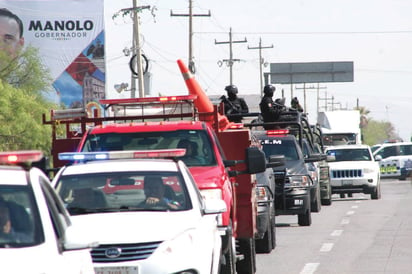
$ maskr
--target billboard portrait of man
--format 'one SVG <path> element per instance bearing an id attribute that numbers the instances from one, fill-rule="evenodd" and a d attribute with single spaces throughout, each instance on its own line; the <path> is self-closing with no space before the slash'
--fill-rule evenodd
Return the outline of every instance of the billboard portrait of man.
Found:
<path id="1" fill-rule="evenodd" d="M 24 46 L 23 27 L 23 23 L 21 19 L 15 14 L 9 10 L 5 8 L 0 8 L 0 50 L 3 51 L 7 54 L 11 55 L 12 57 L 16 56 L 17 52 Z"/>
<path id="2" fill-rule="evenodd" d="M 52 79 L 51 90 L 46 92 L 52 95 L 50 99 L 56 103 L 67 108 L 87 107 L 89 103 L 97 102 L 105 97 L 105 58 L 104 49 L 105 43 L 104 20 L 104 0 L 90 0 L 86 1 L 72 0 L 43 0 L 39 1 L 25 0 L 0 0 L 0 50 L 6 51 L 9 56 L 23 47 L 32 47 L 37 50 L 41 63 L 49 72 Z"/>

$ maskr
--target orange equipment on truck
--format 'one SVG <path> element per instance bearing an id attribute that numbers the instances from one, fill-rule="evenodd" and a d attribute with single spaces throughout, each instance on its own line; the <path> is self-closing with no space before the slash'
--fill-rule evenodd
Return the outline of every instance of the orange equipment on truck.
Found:
<path id="1" fill-rule="evenodd" d="M 212 104 L 184 64 L 179 59 L 178 63 L 188 88 L 190 95 L 106 100 L 99 101 L 104 108 L 104 117 L 91 117 L 81 112 L 76 115 L 53 111 L 48 122 L 43 114 L 43 124 L 51 124 L 53 131 L 53 146 L 52 150 L 54 167 L 57 168 L 65 164 L 57 159 L 58 152 L 77 151 L 87 152 L 93 151 L 136 150 L 186 148 L 186 155 L 182 157 L 188 167 L 205 199 L 221 198 L 226 202 L 227 211 L 219 216 L 219 227 L 223 239 L 222 273 L 256 273 L 256 261 L 255 242 L 257 205 L 256 200 L 256 174 L 266 170 L 266 160 L 263 152 L 259 147 L 259 143 L 252 142 L 252 137 L 249 129 L 238 128 L 236 124 L 231 124 L 223 114 L 219 113 L 218 106 Z"/>

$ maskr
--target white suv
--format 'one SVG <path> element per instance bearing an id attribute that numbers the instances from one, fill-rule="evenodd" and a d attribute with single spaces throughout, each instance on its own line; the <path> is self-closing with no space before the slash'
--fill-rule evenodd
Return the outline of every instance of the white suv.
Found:
<path id="1" fill-rule="evenodd" d="M 218 216 L 227 209 L 223 200 L 217 199 L 204 200 L 186 165 L 181 161 L 169 159 L 130 159 L 145 157 L 178 157 L 180 152 L 185 153 L 185 149 L 176 149 L 176 151 L 169 150 L 155 151 L 126 151 L 71 153 L 60 154 L 59 158 L 64 160 L 85 158 L 100 159 L 63 167 L 54 178 L 52 184 L 65 203 L 75 223 L 83 227 L 84 234 L 96 239 L 100 245 L 91 251 L 96 274 L 116 273 L 120 274 L 169 273 L 218 273 L 222 251 L 221 237 L 217 226 Z"/>
<path id="2" fill-rule="evenodd" d="M 38 273 L 53 274 L 57 273 L 72 274 L 76 273 L 89 274 L 94 273 L 92 261 L 89 251 L 92 246 L 72 224 L 68 213 L 59 197 L 51 186 L 50 181 L 40 169 L 27 166 L 18 166 L 9 164 L 22 164 L 22 162 L 38 162 L 42 157 L 42 153 L 37 151 L 9 152 L 0 153 L 0 256 L 1 260 L 0 267 L 0 273 Z"/>
<path id="3" fill-rule="evenodd" d="M 332 193 L 340 194 L 341 198 L 344 198 L 346 193 L 350 198 L 353 193 L 361 193 L 370 194 L 372 199 L 378 199 L 381 197 L 379 164 L 374 159 L 369 146 L 367 145 L 344 145 L 340 146 L 327 147 L 326 154 L 335 157 L 335 161 L 329 162 L 331 187 L 332 187 Z"/>

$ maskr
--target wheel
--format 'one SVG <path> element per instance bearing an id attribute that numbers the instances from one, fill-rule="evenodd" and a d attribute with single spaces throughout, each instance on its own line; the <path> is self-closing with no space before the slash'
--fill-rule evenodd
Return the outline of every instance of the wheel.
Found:
<path id="1" fill-rule="evenodd" d="M 261 239 L 256 240 L 256 252 L 259 253 L 270 253 L 274 248 L 274 229 L 272 220 L 270 215 L 271 215 L 269 211 L 268 214 L 268 222 L 267 229 L 263 238 Z"/>
<path id="2" fill-rule="evenodd" d="M 311 224 L 311 210 L 309 209 L 308 208 L 304 214 L 298 214 L 298 224 L 301 226 L 310 226 Z"/>
<path id="3" fill-rule="evenodd" d="M 345 193 L 340 193 L 340 198 L 344 199 L 345 197 Z"/>
<path id="4" fill-rule="evenodd" d="M 237 274 L 254 274 L 256 271 L 256 261 L 255 240 L 252 238 L 247 238 L 243 239 L 239 239 L 238 243 L 239 245 L 239 251 L 244 257 L 244 259 L 237 262 L 236 264 L 236 268 Z"/>
<path id="5" fill-rule="evenodd" d="M 380 185 L 379 183 L 377 186 L 371 194 L 371 199 L 376 200 L 381 198 L 381 194 Z"/>
<path id="6" fill-rule="evenodd" d="M 236 251 L 235 240 L 231 232 L 228 238 L 228 249 L 227 251 L 224 255 L 223 253 L 220 271 L 219 273 L 222 274 L 235 274 L 236 255 Z"/>
<path id="7" fill-rule="evenodd" d="M 330 196 L 329 198 L 325 199 L 322 199 L 321 202 L 322 205 L 329 206 L 332 204 L 332 200 Z"/>
<path id="8" fill-rule="evenodd" d="M 321 199 L 321 204 L 326 206 L 330 206 L 332 203 L 332 194 L 330 184 L 328 184 L 327 197 L 325 199 Z"/>
<path id="9" fill-rule="evenodd" d="M 316 190 L 316 197 L 314 202 L 311 206 L 311 212 L 320 212 L 321 208 L 320 193 L 320 189 L 319 184 Z"/>

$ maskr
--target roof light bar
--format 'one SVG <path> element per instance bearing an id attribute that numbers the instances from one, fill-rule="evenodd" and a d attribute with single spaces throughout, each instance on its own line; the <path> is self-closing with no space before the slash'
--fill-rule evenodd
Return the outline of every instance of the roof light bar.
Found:
<path id="1" fill-rule="evenodd" d="M 289 134 L 289 129 L 278 129 L 276 130 L 270 130 L 266 131 L 266 133 L 268 136 L 273 135 L 285 135 Z"/>
<path id="2" fill-rule="evenodd" d="M 134 98 L 118 99 L 104 99 L 100 100 L 101 105 L 102 104 L 127 104 L 146 103 L 154 103 L 158 102 L 159 103 L 172 102 L 190 100 L 194 100 L 198 97 L 195 95 L 183 95 L 181 96 L 173 96 L 151 97 Z"/>
<path id="3" fill-rule="evenodd" d="M 4 152 L 0 152 L 0 164 L 14 164 L 25 163 L 36 162 L 40 161 L 43 157 L 43 153 L 41 151 L 33 150 L 28 150 L 26 151 L 16 151 Z"/>
<path id="4" fill-rule="evenodd" d="M 126 159 L 136 159 L 161 158 L 180 157 L 185 155 L 187 149 L 165 149 L 161 150 L 134 150 L 120 151 L 98 152 L 67 152 L 58 154 L 59 160 L 74 161 L 82 161 L 103 160 Z"/>

